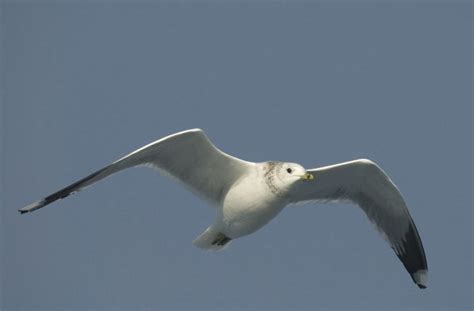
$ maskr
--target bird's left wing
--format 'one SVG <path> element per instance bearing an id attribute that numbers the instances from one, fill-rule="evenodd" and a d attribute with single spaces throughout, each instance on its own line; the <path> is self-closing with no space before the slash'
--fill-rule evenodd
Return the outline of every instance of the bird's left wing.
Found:
<path id="1" fill-rule="evenodd" d="M 181 182 L 196 194 L 214 203 L 219 203 L 223 196 L 236 180 L 248 172 L 253 163 L 244 161 L 224 153 L 212 144 L 201 129 L 192 129 L 167 136 L 141 148 L 80 180 L 50 195 L 19 210 L 22 213 L 32 212 L 55 201 L 66 197 L 102 179 L 122 170 L 135 166 L 146 165 L 156 168 Z"/>
<path id="2" fill-rule="evenodd" d="M 398 189 L 386 174 L 376 164 L 369 160 L 362 159 L 339 164 L 309 170 L 307 171 L 315 176 L 313 180 L 298 183 L 291 195 L 291 199 L 293 203 L 304 201 L 349 201 L 358 205 L 364 212 L 382 235 L 389 243 L 411 276 L 414 282 L 421 288 L 425 288 L 427 280 L 427 264 L 422 243 L 417 230 L 404 201 Z"/>

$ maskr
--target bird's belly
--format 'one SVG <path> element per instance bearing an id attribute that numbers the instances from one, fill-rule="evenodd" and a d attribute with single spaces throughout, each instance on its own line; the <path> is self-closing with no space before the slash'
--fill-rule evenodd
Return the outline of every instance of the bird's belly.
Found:
<path id="1" fill-rule="evenodd" d="M 276 196 L 265 188 L 260 190 L 259 187 L 241 187 L 233 191 L 229 192 L 225 198 L 220 217 L 220 224 L 223 228 L 222 229 L 226 235 L 234 239 L 246 235 L 253 233 L 262 227 L 280 213 L 286 204 L 286 201 Z"/>

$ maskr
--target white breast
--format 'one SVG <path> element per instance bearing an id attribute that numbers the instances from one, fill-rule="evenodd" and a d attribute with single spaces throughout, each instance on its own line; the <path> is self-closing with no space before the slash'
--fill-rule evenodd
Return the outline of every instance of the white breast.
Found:
<path id="1" fill-rule="evenodd" d="M 223 202 L 223 206 L 218 216 L 218 223 L 226 235 L 234 239 L 254 232 L 266 224 L 278 214 L 284 207 L 287 203 L 287 201 L 271 192 L 268 186 L 264 181 L 263 172 L 258 166 L 255 171 L 239 180 L 229 191 L 225 197 Z"/>

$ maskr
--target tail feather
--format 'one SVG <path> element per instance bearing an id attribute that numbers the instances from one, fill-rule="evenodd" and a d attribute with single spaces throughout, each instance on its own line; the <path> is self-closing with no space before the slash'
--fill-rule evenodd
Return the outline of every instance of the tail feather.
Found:
<path id="1" fill-rule="evenodd" d="M 199 248 L 207 250 L 217 251 L 225 249 L 230 243 L 232 239 L 228 237 L 222 233 L 216 230 L 212 226 L 208 228 L 193 241 L 193 245 Z"/>

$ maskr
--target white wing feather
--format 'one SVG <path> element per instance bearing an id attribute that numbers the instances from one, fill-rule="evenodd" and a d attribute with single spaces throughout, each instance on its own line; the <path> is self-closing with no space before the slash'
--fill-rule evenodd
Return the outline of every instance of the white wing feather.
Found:
<path id="1" fill-rule="evenodd" d="M 181 182 L 191 190 L 200 196 L 214 203 L 219 203 L 222 198 L 234 182 L 247 172 L 253 163 L 244 161 L 226 154 L 219 150 L 211 143 L 202 130 L 194 129 L 177 133 L 158 140 L 135 151 L 104 168 L 54 193 L 19 210 L 22 213 L 31 212 L 83 189 L 104 178 L 122 170 L 136 166 L 143 165 L 152 166 L 170 175 Z"/>
<path id="2" fill-rule="evenodd" d="M 350 201 L 358 205 L 365 213 L 371 222 L 375 224 L 378 230 L 389 243 L 410 274 L 417 285 L 421 288 L 426 287 L 427 265 L 423 246 L 415 225 L 410 215 L 403 198 L 395 185 L 379 166 L 369 160 L 363 159 L 309 170 L 314 176 L 314 181 L 301 181 L 291 194 L 291 201 L 295 203 L 303 201 Z"/>

